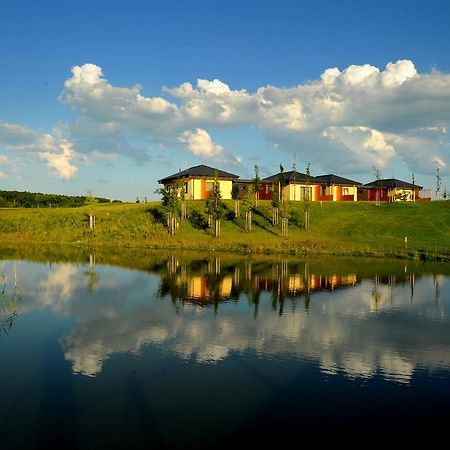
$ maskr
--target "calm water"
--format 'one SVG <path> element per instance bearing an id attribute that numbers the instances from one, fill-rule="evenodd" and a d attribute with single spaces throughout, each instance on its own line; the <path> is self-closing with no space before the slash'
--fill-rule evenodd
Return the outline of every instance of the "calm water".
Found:
<path id="1" fill-rule="evenodd" d="M 91 254 L 78 263 L 56 263 L 13 260 L 0 261 L 2 278 L 0 348 L 0 447 L 7 448 L 195 448 L 268 443 L 279 444 L 293 438 L 300 446 L 302 438 L 310 434 L 319 440 L 336 438 L 352 430 L 366 430 L 371 442 L 384 431 L 392 430 L 406 439 L 421 431 L 437 433 L 450 419 L 450 289 L 448 265 L 429 265 L 402 261 L 263 259 L 228 257 L 197 257 L 151 254 L 139 261 L 134 257 L 107 265 Z"/>

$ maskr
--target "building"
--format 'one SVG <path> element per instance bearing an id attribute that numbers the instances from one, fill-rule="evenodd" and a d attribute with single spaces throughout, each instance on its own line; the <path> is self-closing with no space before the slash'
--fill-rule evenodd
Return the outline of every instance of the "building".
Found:
<path id="1" fill-rule="evenodd" d="M 423 188 L 424 187 L 393 178 L 389 179 L 383 179 L 374 181 L 363 185 L 358 188 L 358 200 L 363 201 L 385 201 L 389 202 L 398 201 L 430 201 L 431 197 L 426 197 L 419 195 Z"/>
<path id="2" fill-rule="evenodd" d="M 262 190 L 266 190 L 265 195 L 271 194 L 274 190 L 280 190 L 282 193 L 282 198 L 286 201 L 299 201 L 307 199 L 314 201 L 317 190 L 315 187 L 316 183 L 314 177 L 295 171 L 289 171 L 287 172 L 279 173 L 263 179 L 262 182 Z M 270 195 L 270 199 L 273 197 Z"/>
<path id="3" fill-rule="evenodd" d="M 315 187 L 316 191 L 313 198 L 317 201 L 358 201 L 358 187 L 361 183 L 332 174 L 325 175 L 315 176 L 314 179 Z"/>
<path id="4" fill-rule="evenodd" d="M 219 184 L 219 188 L 221 193 L 222 199 L 231 199 L 232 182 L 237 180 L 239 176 L 204 165 L 198 165 L 179 172 L 159 180 L 158 183 L 163 184 L 165 189 L 183 189 L 185 194 L 185 198 L 190 200 L 207 199 L 213 188 L 216 178 Z"/>

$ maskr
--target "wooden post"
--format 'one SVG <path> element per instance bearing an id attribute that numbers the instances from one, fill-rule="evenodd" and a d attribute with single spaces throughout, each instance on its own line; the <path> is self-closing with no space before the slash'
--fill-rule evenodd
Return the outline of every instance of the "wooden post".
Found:
<path id="1" fill-rule="evenodd" d="M 216 219 L 215 222 L 215 237 L 220 237 L 220 220 Z"/>
<path id="2" fill-rule="evenodd" d="M 279 209 L 276 207 L 275 206 L 272 210 L 272 222 L 273 226 L 277 226 L 279 223 Z"/>
<path id="3" fill-rule="evenodd" d="M 287 218 L 283 218 L 282 221 L 282 237 L 288 237 L 288 220 Z"/>
<path id="4" fill-rule="evenodd" d="M 246 211 L 246 226 L 245 230 L 248 232 L 251 232 L 252 230 L 252 211 L 250 210 L 248 211 Z"/>
<path id="5" fill-rule="evenodd" d="M 305 210 L 304 213 L 304 229 L 307 230 L 309 229 L 309 210 Z"/>
<path id="6" fill-rule="evenodd" d="M 89 214 L 89 225 L 90 229 L 94 229 L 95 227 L 95 215 L 93 215 Z"/>

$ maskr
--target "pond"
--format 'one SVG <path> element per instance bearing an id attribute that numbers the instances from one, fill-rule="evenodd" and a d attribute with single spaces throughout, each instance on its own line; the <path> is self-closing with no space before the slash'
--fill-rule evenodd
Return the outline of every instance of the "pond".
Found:
<path id="1" fill-rule="evenodd" d="M 280 444 L 312 435 L 319 442 L 355 429 L 368 431 L 371 442 L 383 431 L 390 430 L 405 438 L 443 426 L 450 418 L 450 289 L 448 265 L 397 260 L 341 259 L 310 259 L 149 253 L 144 256 L 100 258 L 93 253 L 62 262 L 44 258 L 0 260 L 1 287 L 0 372 L 0 424 L 2 448 L 213 448 L 240 445 Z"/>

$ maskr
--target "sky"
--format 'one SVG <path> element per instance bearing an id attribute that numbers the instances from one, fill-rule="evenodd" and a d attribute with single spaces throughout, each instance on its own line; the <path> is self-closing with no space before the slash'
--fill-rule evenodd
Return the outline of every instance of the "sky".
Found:
<path id="1" fill-rule="evenodd" d="M 441 190 L 450 188 L 450 145 L 447 133 L 450 120 L 450 1 L 305 1 L 229 0 L 222 2 L 196 0 L 126 1 L 3 0 L 0 4 L 0 189 L 78 195 L 91 191 L 97 196 L 134 202 L 137 197 L 157 198 L 158 179 L 202 163 L 251 179 L 258 164 L 262 178 L 277 173 L 281 163 L 285 170 L 305 171 L 309 163 L 312 175 L 337 174 L 363 183 L 373 181 L 376 167 L 384 178 L 399 178 L 435 190 L 437 169 L 441 178 Z"/>

